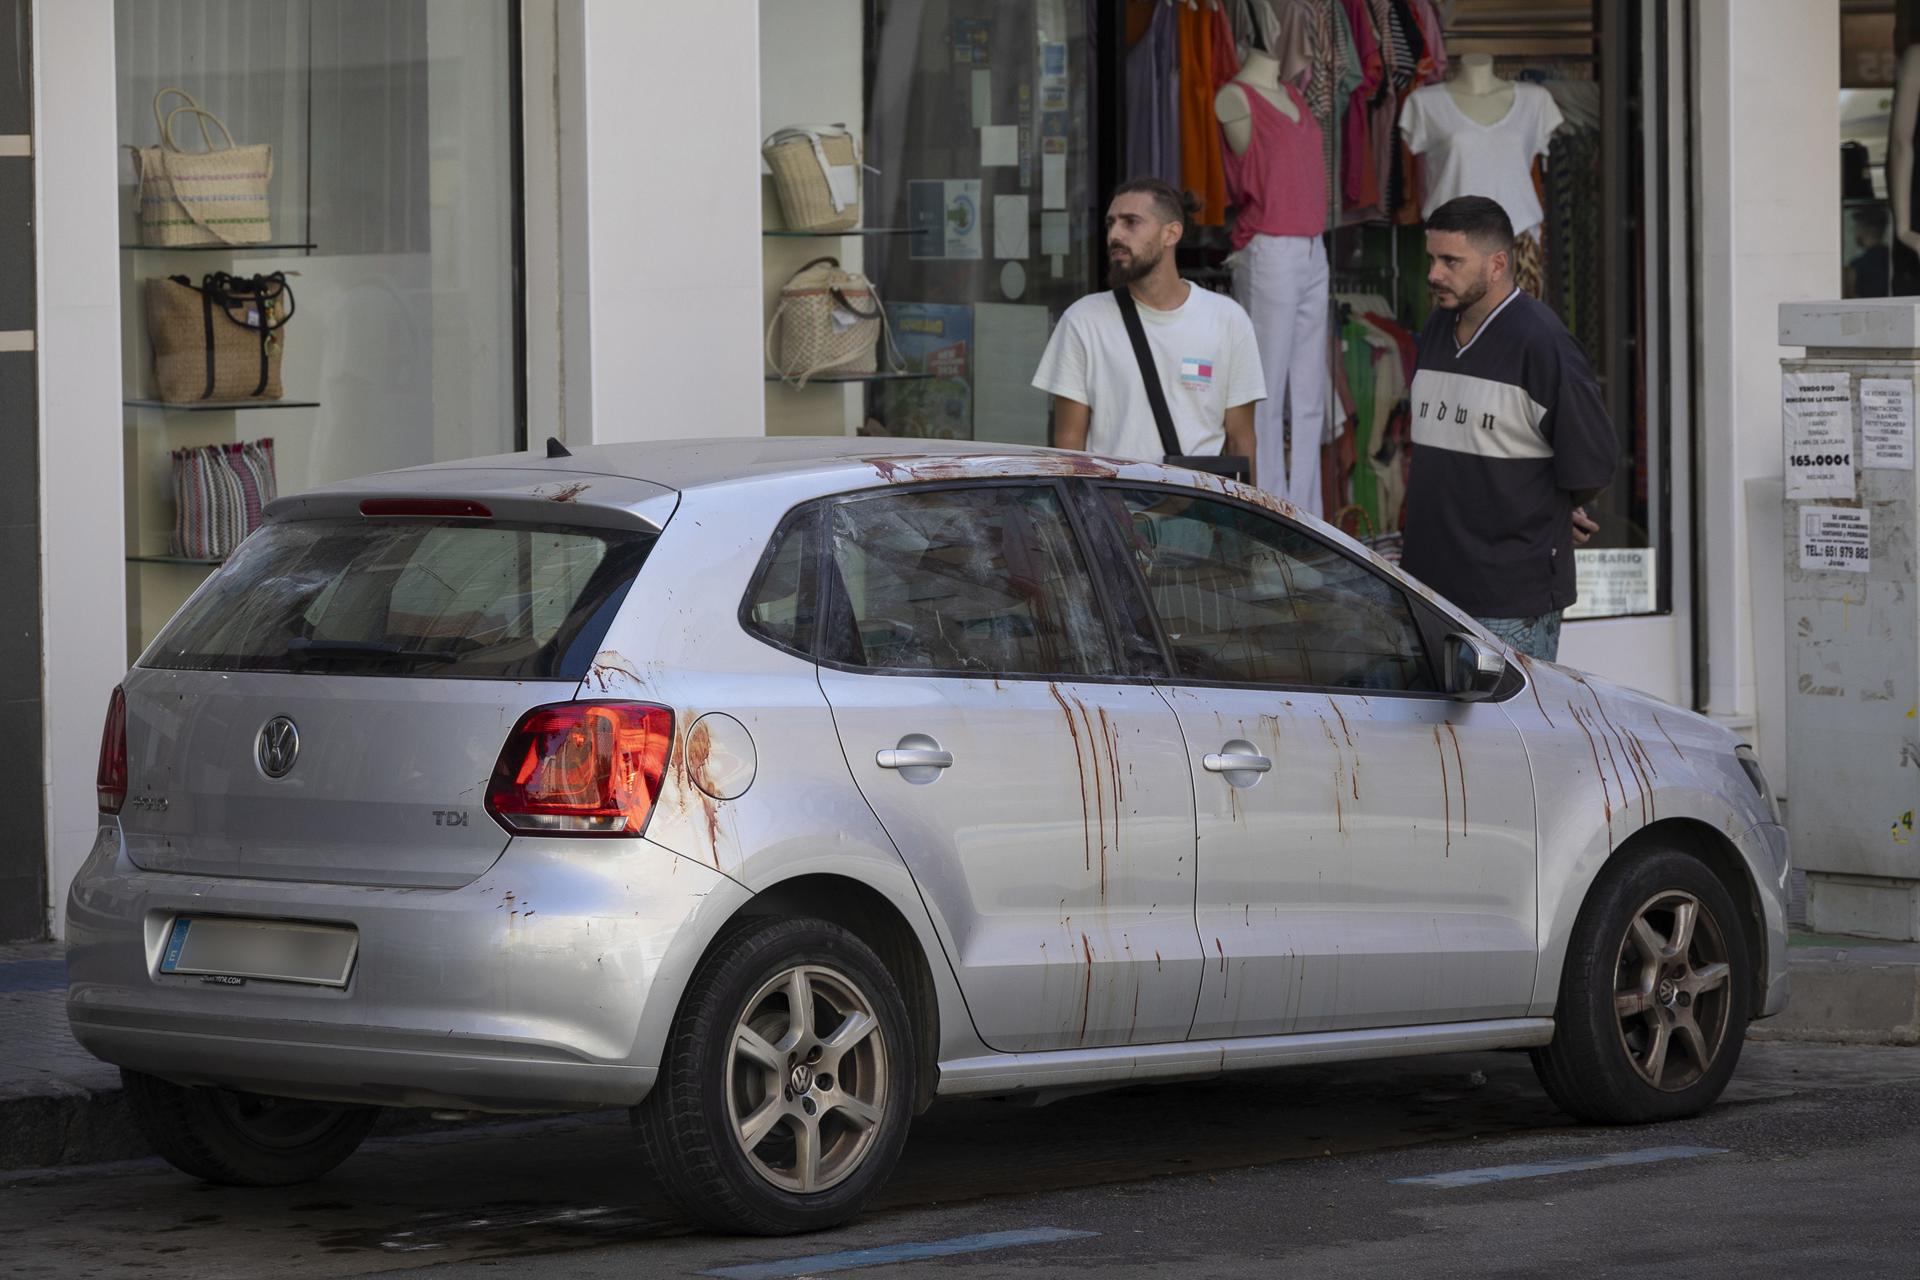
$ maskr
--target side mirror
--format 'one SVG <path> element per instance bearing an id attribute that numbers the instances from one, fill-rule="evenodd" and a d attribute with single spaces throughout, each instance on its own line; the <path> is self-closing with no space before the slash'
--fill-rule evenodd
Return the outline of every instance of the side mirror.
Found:
<path id="1" fill-rule="evenodd" d="M 1472 702 L 1485 699 L 1496 691 L 1506 674 L 1507 668 L 1504 657 L 1497 651 L 1469 634 L 1456 632 L 1448 635 L 1444 645 L 1443 687 L 1446 693 L 1455 700 Z"/>

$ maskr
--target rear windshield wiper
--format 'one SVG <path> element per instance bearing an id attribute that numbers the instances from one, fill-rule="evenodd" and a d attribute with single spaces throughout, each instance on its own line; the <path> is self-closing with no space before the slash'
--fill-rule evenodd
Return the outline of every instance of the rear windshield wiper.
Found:
<path id="1" fill-rule="evenodd" d="M 453 661 L 460 655 L 453 649 L 414 649 L 389 641 L 318 640 L 307 637 L 294 637 L 288 641 L 285 652 L 290 659 L 299 660 L 338 657 L 386 657 L 406 660 Z"/>

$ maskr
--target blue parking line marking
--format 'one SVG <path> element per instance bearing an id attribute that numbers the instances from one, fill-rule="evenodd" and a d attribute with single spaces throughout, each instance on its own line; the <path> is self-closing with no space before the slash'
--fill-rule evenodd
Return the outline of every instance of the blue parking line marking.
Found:
<path id="1" fill-rule="evenodd" d="M 25 993 L 64 989 L 68 983 L 64 958 L 50 958 L 0 962 L 0 993 Z"/>
<path id="2" fill-rule="evenodd" d="M 723 1268 L 700 1273 L 729 1280 L 772 1280 L 981 1251 L 1086 1238 L 1100 1234 L 1096 1232 L 1050 1228 L 993 1232 L 925 1242 L 890 1245 Z"/>
<path id="3" fill-rule="evenodd" d="M 1599 1156 L 1471 1169 L 1388 1180 L 1394 1184 L 1452 1188 L 1604 1168 L 1643 1164 L 1727 1153 L 1727 1149 L 1702 1147 L 1674 1146 L 1645 1149 Z"/>

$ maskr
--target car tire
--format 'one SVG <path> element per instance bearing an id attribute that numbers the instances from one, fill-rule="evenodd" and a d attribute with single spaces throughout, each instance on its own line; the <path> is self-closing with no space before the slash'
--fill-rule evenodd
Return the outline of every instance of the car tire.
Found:
<path id="1" fill-rule="evenodd" d="M 689 1218 L 711 1229 L 742 1234 L 778 1235 L 829 1228 L 856 1216 L 888 1177 L 902 1152 L 914 1106 L 915 1044 L 904 1002 L 891 976 L 874 952 L 849 931 L 826 921 L 802 918 L 745 920 L 718 938 L 694 975 L 668 1038 L 658 1081 L 632 1115 L 637 1138 L 667 1197 Z"/>
<path id="2" fill-rule="evenodd" d="M 156 1153 L 185 1173 L 215 1184 L 259 1187 L 292 1185 L 313 1180 L 335 1168 L 358 1148 L 379 1116 L 379 1109 L 279 1098 L 207 1087 L 185 1087 L 140 1072 L 122 1070 L 123 1089 L 136 1123 Z"/>
<path id="3" fill-rule="evenodd" d="M 1696 856 L 1662 847 L 1603 872 L 1576 919 L 1563 969 L 1552 1042 L 1531 1052 L 1538 1077 L 1554 1103 L 1583 1122 L 1635 1124 L 1695 1116 L 1717 1100 L 1737 1064 L 1750 1012 L 1751 968 L 1741 916 L 1725 886 Z"/>

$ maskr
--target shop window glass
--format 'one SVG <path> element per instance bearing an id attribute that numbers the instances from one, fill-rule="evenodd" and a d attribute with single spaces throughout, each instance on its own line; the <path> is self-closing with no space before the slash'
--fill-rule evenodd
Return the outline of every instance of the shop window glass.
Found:
<path id="1" fill-rule="evenodd" d="M 767 421 L 770 434 L 863 434 L 1046 444 L 1049 400 L 1029 384 L 1055 318 L 1085 292 L 1093 273 L 1088 213 L 1096 199 L 1093 183 L 1095 39 L 1090 15 L 1102 8 L 1076 0 L 834 0 L 801 4 L 761 0 L 762 122 L 765 135 L 799 122 L 842 121 L 859 130 L 866 146 L 860 232 L 804 240 L 777 234 L 786 222 L 769 186 L 764 267 L 770 320 L 780 285 L 809 260 L 828 253 L 873 279 L 883 301 L 898 359 L 880 350 L 877 379 L 852 385 L 768 386 Z"/>
<path id="2" fill-rule="evenodd" d="M 186 153 L 234 146 L 233 162 L 179 188 L 192 196 L 177 203 L 139 176 L 159 152 L 121 156 L 122 377 L 126 400 L 130 645 L 137 650 L 197 583 L 205 568 L 166 563 L 183 554 L 169 453 L 185 446 L 272 439 L 273 477 L 280 493 L 387 468 L 515 450 L 524 444 L 521 341 L 516 289 L 517 5 L 497 0 L 117 0 L 114 9 L 119 140 L 129 148 L 160 149 L 163 126 Z M 197 287 L 219 271 L 242 280 L 284 272 L 292 301 L 277 303 L 278 413 L 184 405 L 173 379 L 161 404 L 147 298 L 171 276 Z M 260 480 L 248 478 L 238 533 L 256 523 Z M 242 307 L 233 334 L 259 345 Z M 197 335 L 188 334 L 187 363 L 202 359 Z M 185 158 L 189 173 L 204 174 L 207 162 Z"/>

